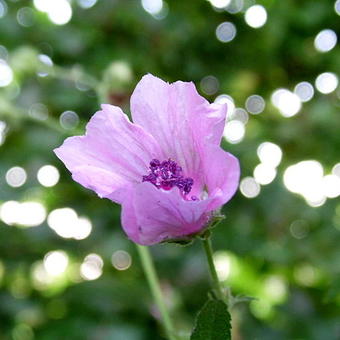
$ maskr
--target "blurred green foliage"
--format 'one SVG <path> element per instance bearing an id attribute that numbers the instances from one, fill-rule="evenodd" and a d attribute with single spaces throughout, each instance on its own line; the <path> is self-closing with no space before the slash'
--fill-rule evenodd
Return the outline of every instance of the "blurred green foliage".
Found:
<path id="1" fill-rule="evenodd" d="M 340 33 L 340 20 L 334 8 L 334 0 L 265 0 L 256 2 L 266 7 L 269 18 L 263 27 L 255 29 L 245 24 L 244 11 L 255 2 L 247 0 L 240 12 L 232 14 L 223 9 L 215 9 L 207 0 L 164 2 L 162 12 L 154 16 L 144 10 L 139 0 L 70 1 L 74 14 L 66 25 L 55 25 L 46 14 L 36 9 L 31 1 L 15 0 L 0 0 L 0 59 L 11 67 L 14 80 L 0 88 L 0 117 L 1 123 L 0 203 L 34 201 L 42 203 L 48 213 L 58 208 L 69 207 L 92 221 L 93 231 L 84 241 L 61 237 L 44 222 L 34 228 L 0 222 L 0 339 L 30 340 L 35 339 L 94 339 L 131 340 L 162 339 L 164 335 L 158 326 L 157 315 L 133 244 L 126 239 L 120 227 L 120 207 L 77 185 L 52 152 L 66 136 L 81 133 L 86 122 L 103 101 L 121 105 L 128 114 L 130 93 L 142 75 L 149 72 L 169 81 L 181 80 L 194 81 L 203 94 L 212 102 L 219 93 L 233 96 L 236 107 L 244 107 L 248 95 L 259 94 L 266 100 L 265 110 L 259 115 L 250 115 L 244 139 L 236 145 L 223 141 L 223 146 L 239 158 L 242 166 L 242 178 L 250 176 L 258 163 L 257 148 L 262 142 L 269 141 L 281 146 L 283 156 L 275 181 L 261 188 L 261 193 L 251 200 L 239 192 L 224 209 L 227 219 L 216 228 L 213 239 L 225 284 L 231 286 L 234 294 L 245 294 L 258 299 L 247 303 L 238 304 L 232 311 L 234 339 L 274 339 L 335 340 L 340 338 L 340 205 L 336 198 L 328 200 L 318 207 L 309 206 L 301 196 L 288 191 L 282 181 L 286 167 L 303 160 L 313 159 L 321 162 L 327 174 L 339 160 L 340 140 L 340 89 L 328 94 L 316 93 L 294 117 L 284 118 L 270 101 L 273 90 L 287 88 L 292 91 L 298 82 L 307 81 L 313 84 L 319 74 L 325 72 L 337 73 L 340 69 L 340 50 L 338 45 L 326 54 L 316 50 L 313 40 L 320 31 L 327 28 Z M 181 247 L 169 244 L 151 247 L 176 328 L 187 331 L 191 328 L 195 313 L 204 302 L 209 285 L 207 269 L 199 241 L 191 247 Z M 46 254 L 57 249 L 67 253 L 68 265 L 61 275 L 49 279 L 42 263 Z M 90 282 L 80 278 L 79 267 L 89 253 L 98 254 L 103 260 L 102 276 Z M 58 185 L 44 188 L 37 180 L 37 170 L 46 163 L 56 166 L 62 174 Z M 215 35 L 216 27 L 224 21 L 233 22 L 238 32 L 229 43 L 220 42 Z M 19 187 L 11 187 L 6 180 L 6 172 L 15 165 L 26 169 L 27 181 Z M 125 271 L 111 265 L 112 254 L 119 250 L 127 251 L 133 262 Z M 207 92 L 203 79 L 210 74 L 217 79 L 217 88 Z M 65 110 L 78 113 L 67 114 L 60 118 Z M 10 216 L 20 213 L 12 208 Z"/>

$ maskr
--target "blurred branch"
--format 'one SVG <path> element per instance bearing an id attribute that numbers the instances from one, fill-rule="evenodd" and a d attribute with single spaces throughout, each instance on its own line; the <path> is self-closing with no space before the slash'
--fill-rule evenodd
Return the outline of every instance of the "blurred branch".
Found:
<path id="1" fill-rule="evenodd" d="M 6 117 L 13 118 L 19 120 L 24 120 L 31 121 L 46 127 L 59 133 L 66 136 L 77 134 L 81 134 L 84 132 L 79 129 L 66 130 L 61 127 L 57 119 L 53 118 L 54 117 L 49 117 L 45 119 L 39 119 L 32 116 L 25 109 L 11 105 L 10 103 L 7 103 L 6 110 L 2 110 L 0 113 L 0 117 Z"/>

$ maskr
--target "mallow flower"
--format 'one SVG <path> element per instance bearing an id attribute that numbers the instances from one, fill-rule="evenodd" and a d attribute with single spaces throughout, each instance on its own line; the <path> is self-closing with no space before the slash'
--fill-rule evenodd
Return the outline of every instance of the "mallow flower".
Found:
<path id="1" fill-rule="evenodd" d="M 108 199 L 122 205 L 121 224 L 128 237 L 137 244 L 150 245 L 166 241 L 185 240 L 204 231 L 209 224 L 215 212 L 233 196 L 238 187 L 240 171 L 238 160 L 232 155 L 221 148 L 220 144 L 225 122 L 227 108 L 225 104 L 211 104 L 199 95 L 193 83 L 180 81 L 170 84 L 148 73 L 143 77 L 137 85 L 131 97 L 131 109 L 132 123 L 119 107 L 106 104 L 101 105 L 101 110 L 95 113 L 87 125 L 85 135 L 67 138 L 61 146 L 54 151 L 72 174 L 73 179 L 83 186 L 96 192 L 99 197 Z"/>

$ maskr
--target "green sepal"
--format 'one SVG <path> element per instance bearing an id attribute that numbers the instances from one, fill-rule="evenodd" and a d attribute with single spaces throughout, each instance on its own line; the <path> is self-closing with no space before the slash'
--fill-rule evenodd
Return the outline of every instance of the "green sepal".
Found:
<path id="1" fill-rule="evenodd" d="M 225 215 L 220 214 L 220 212 L 216 211 L 210 219 L 206 227 L 200 232 L 173 239 L 167 239 L 162 241 L 161 244 L 168 243 L 170 243 L 182 246 L 186 246 L 191 245 L 196 237 L 198 237 L 202 239 L 206 239 L 210 237 L 211 233 L 211 229 L 216 227 L 219 223 L 225 219 Z"/>
<path id="2" fill-rule="evenodd" d="M 162 244 L 165 243 L 170 243 L 175 244 L 181 246 L 187 246 L 192 244 L 193 242 L 193 238 L 179 238 L 177 239 L 171 239 L 165 240 L 161 242 Z"/>
<path id="3" fill-rule="evenodd" d="M 213 216 L 210 223 L 208 227 L 208 229 L 212 229 L 214 228 L 226 218 L 227 217 L 219 212 L 216 212 Z"/>
<path id="4" fill-rule="evenodd" d="M 221 212 L 218 211 L 217 210 L 211 218 L 205 229 L 199 234 L 198 235 L 199 238 L 205 240 L 203 239 L 208 239 L 211 235 L 211 230 L 214 228 L 226 218 L 225 215 L 219 213 Z"/>

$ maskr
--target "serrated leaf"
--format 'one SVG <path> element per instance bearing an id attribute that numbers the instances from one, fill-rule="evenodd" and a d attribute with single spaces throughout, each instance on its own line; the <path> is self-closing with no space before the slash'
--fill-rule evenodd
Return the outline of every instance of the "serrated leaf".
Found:
<path id="1" fill-rule="evenodd" d="M 231 340 L 231 318 L 226 304 L 220 300 L 208 300 L 198 314 L 196 320 L 196 324 L 191 336 L 190 340 Z"/>

